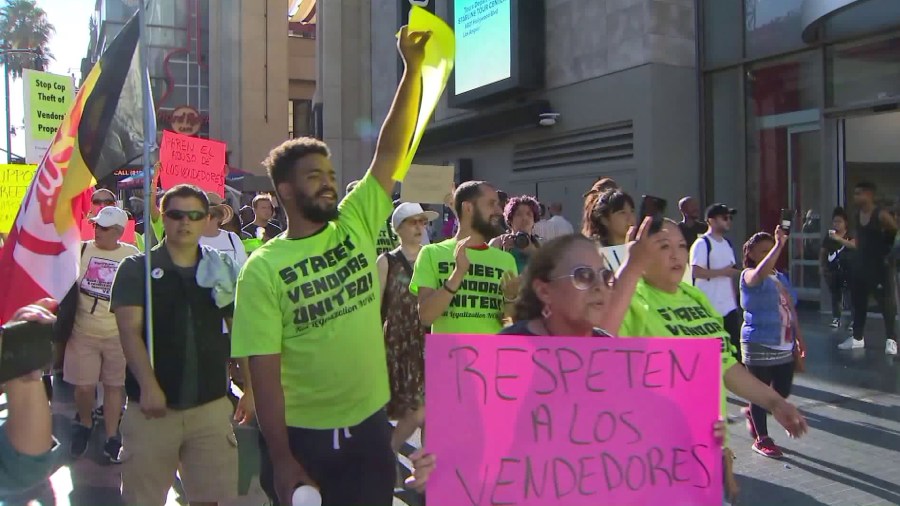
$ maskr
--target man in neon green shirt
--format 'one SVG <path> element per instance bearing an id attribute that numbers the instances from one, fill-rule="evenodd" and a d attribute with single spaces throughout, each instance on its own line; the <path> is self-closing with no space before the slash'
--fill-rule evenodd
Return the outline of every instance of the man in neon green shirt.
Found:
<path id="1" fill-rule="evenodd" d="M 414 129 L 421 92 L 422 59 L 429 33 L 408 33 L 404 27 L 397 43 L 407 67 L 382 130 L 370 169 L 360 183 L 339 205 L 334 172 L 326 144 L 311 138 L 293 139 L 272 150 L 265 164 L 287 217 L 287 231 L 264 244 L 250 256 L 238 279 L 232 342 L 233 357 L 249 357 L 259 423 L 263 436 L 261 482 L 273 503 L 289 506 L 295 487 L 308 486 L 319 490 L 324 505 L 392 505 L 396 458 L 391 448 L 391 434 L 384 407 L 390 397 L 380 311 L 376 247 L 377 235 L 392 211 L 393 174 L 404 161 Z"/>
<path id="2" fill-rule="evenodd" d="M 484 181 L 472 181 L 461 184 L 455 191 L 453 205 L 459 220 L 459 230 L 453 238 L 423 247 L 416 261 L 409 289 L 418 296 L 420 318 L 423 324 L 432 326 L 432 333 L 496 334 L 503 328 L 502 319 L 512 314 L 512 305 L 518 292 L 518 274 L 515 259 L 511 254 L 500 249 L 487 246 L 487 242 L 502 233 L 503 216 L 496 189 Z"/>

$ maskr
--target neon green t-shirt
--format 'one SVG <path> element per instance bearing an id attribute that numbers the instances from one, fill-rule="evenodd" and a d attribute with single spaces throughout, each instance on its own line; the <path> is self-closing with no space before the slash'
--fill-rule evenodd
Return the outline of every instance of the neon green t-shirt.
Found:
<path id="1" fill-rule="evenodd" d="M 628 311 L 625 316 L 618 335 L 622 337 L 668 337 L 691 338 L 719 338 L 722 342 L 722 377 L 737 362 L 732 353 L 733 349 L 721 315 L 717 313 L 703 293 L 692 285 L 682 282 L 677 293 L 673 294 L 665 292 L 651 286 L 641 279 L 638 283 Z M 723 380 L 721 391 L 721 413 L 724 417 L 726 410 L 726 391 Z"/>
<path id="2" fill-rule="evenodd" d="M 509 253 L 497 248 L 467 248 L 470 267 L 458 291 L 454 296 L 447 310 L 432 323 L 432 332 L 438 334 L 497 334 L 502 328 L 502 320 L 504 316 L 504 296 L 499 284 L 505 271 L 509 271 L 518 274 L 514 257 Z M 455 266 L 455 251 L 457 240 L 453 238 L 441 242 L 424 246 L 417 257 L 409 290 L 418 296 L 419 286 L 438 290 L 450 276 Z"/>
<path id="3" fill-rule="evenodd" d="M 155 242 L 152 242 L 151 247 L 160 242 L 164 234 L 164 226 L 162 220 L 162 215 L 155 220 L 151 217 L 149 222 L 155 238 Z M 141 253 L 145 253 L 145 243 L 143 234 L 136 234 L 134 244 Z"/>
<path id="4" fill-rule="evenodd" d="M 291 427 L 327 429 L 357 425 L 383 407 L 390 398 L 380 309 L 380 289 L 375 250 L 377 234 L 393 208 L 390 198 L 373 176 L 367 175 L 339 205 L 340 216 L 314 235 L 299 239 L 289 239 L 282 235 L 270 240 L 249 257 L 238 278 L 232 335 L 232 356 L 237 357 L 280 354 L 282 387 L 284 391 L 286 424 Z"/>
<path id="5" fill-rule="evenodd" d="M 380 229 L 376 245 L 376 251 L 379 256 L 383 254 L 395 250 L 399 245 L 399 238 L 388 223 L 386 224 Z"/>

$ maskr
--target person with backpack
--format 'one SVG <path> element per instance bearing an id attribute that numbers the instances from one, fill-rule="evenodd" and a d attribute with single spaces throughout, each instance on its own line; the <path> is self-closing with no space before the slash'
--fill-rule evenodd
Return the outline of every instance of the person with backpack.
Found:
<path id="1" fill-rule="evenodd" d="M 731 228 L 736 210 L 717 202 L 706 209 L 706 219 L 709 229 L 690 248 L 690 264 L 695 286 L 705 294 L 718 313 L 723 315 L 725 328 L 730 337 L 730 341 L 735 351 L 735 357 L 740 363 L 740 337 L 742 321 L 734 288 L 734 280 L 741 273 L 737 266 L 733 246 L 725 235 Z"/>

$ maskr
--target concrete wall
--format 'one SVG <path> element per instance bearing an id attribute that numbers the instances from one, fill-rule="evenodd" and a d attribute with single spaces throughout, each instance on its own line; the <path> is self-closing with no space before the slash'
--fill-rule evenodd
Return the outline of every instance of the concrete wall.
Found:
<path id="1" fill-rule="evenodd" d="M 564 200 L 564 213 L 576 226 L 580 221 L 581 195 L 600 174 L 616 177 L 630 192 L 657 194 L 673 203 L 684 194 L 699 194 L 699 155 L 697 133 L 697 84 L 695 66 L 694 0 L 546 0 L 546 89 L 528 95 L 529 99 L 546 99 L 561 116 L 558 124 L 550 128 L 540 127 L 429 151 L 420 151 L 417 163 L 454 163 L 460 158 L 472 158 L 475 179 L 488 179 L 511 193 L 536 193 L 541 199 Z M 513 172 L 513 155 L 517 146 L 571 132 L 627 120 L 633 121 L 634 158 L 595 166 L 572 166 Z M 399 79 L 394 35 L 398 17 L 396 1 L 380 1 L 371 8 L 371 124 L 378 127 L 386 115 Z M 483 112 L 450 109 L 444 96 L 435 114 L 436 124 Z M 447 2 L 436 2 L 436 14 L 448 19 Z M 335 115 L 325 99 L 326 119 Z"/>
<path id="2" fill-rule="evenodd" d="M 316 67 L 316 43 L 315 39 L 296 37 L 287 37 L 288 49 L 288 59 L 287 66 L 289 81 L 288 95 L 290 99 L 312 99 L 315 91 Z"/>
<path id="3" fill-rule="evenodd" d="M 651 64 L 548 91 L 543 95 L 561 115 L 559 123 L 549 128 L 537 126 L 527 130 L 439 150 L 420 152 L 417 163 L 454 163 L 460 158 L 471 158 L 473 162 L 473 177 L 490 181 L 512 194 L 528 193 L 546 201 L 557 200 L 564 204 L 564 214 L 576 227 L 580 225 L 582 195 L 600 175 L 613 177 L 636 198 L 642 193 L 653 194 L 670 200 L 670 217 L 675 217 L 675 202 L 684 195 L 697 195 L 699 190 L 699 153 L 697 147 L 696 112 L 696 84 L 694 71 L 690 68 Z M 629 120 L 633 122 L 634 158 L 609 162 L 599 165 L 577 165 L 513 172 L 513 155 L 517 145 L 523 145 L 600 125 L 611 124 Z"/>
<path id="4" fill-rule="evenodd" d="M 288 74 L 288 48 L 287 21 L 284 0 L 256 0 L 252 2 L 240 1 L 241 67 L 239 82 L 241 92 L 240 111 L 242 127 L 239 156 L 234 156 L 232 161 L 244 170 L 262 174 L 263 170 L 260 164 L 274 146 L 286 139 L 288 130 L 287 108 L 289 79 Z"/>
<path id="5" fill-rule="evenodd" d="M 323 139 L 332 149 L 332 161 L 342 186 L 362 176 L 370 163 L 377 134 L 377 127 L 372 126 L 372 76 L 370 0 L 343 0 L 339 2 L 319 2 L 317 8 L 317 51 L 318 65 L 316 101 L 323 104 Z"/>
<path id="6" fill-rule="evenodd" d="M 209 29 L 210 33 L 209 56 L 210 89 L 209 93 L 211 117 L 209 128 L 210 137 L 225 141 L 232 152 L 231 163 L 241 168 L 242 123 L 241 118 L 241 74 L 242 56 L 240 35 L 241 31 L 241 15 L 243 2 L 239 0 L 222 0 L 209 3 Z"/>

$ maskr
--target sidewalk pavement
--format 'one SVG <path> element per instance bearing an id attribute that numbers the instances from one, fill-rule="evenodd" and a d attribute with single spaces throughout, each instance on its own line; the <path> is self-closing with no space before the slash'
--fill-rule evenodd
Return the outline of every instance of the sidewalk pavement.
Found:
<path id="1" fill-rule="evenodd" d="M 808 347 L 807 372 L 796 377 L 791 401 L 798 405 L 809 421 L 811 432 L 801 440 L 789 440 L 770 417 L 770 433 L 787 454 L 783 460 L 771 460 L 754 453 L 739 409 L 746 404 L 736 398 L 729 398 L 730 445 L 736 454 L 735 468 L 742 491 L 737 504 L 758 506 L 879 505 L 900 505 L 900 357 L 886 357 L 884 353 L 884 332 L 881 320 L 870 321 L 866 350 L 839 351 L 835 346 L 849 334 L 828 328 L 828 317 L 815 313 L 802 313 L 801 317 Z M 0 498 L 1 505 L 24 506 L 32 499 L 42 506 L 121 506 L 118 466 L 101 463 L 102 435 L 97 430 L 87 456 L 73 463 L 69 458 L 47 483 L 19 496 Z M 255 429 L 239 428 L 236 432 L 241 450 L 241 483 L 250 490 L 247 495 L 225 506 L 261 506 L 267 502 L 252 471 L 258 466 Z M 64 449 L 68 448 L 70 422 L 74 408 L 70 389 L 58 384 L 54 406 L 54 430 Z M 394 506 L 417 506 L 422 503 L 419 495 L 399 491 Z M 407 455 L 421 444 L 417 434 L 403 452 Z M 168 505 L 180 504 L 178 494 L 174 489 L 169 495 Z M 403 473 L 408 473 L 409 461 L 402 457 Z"/>

